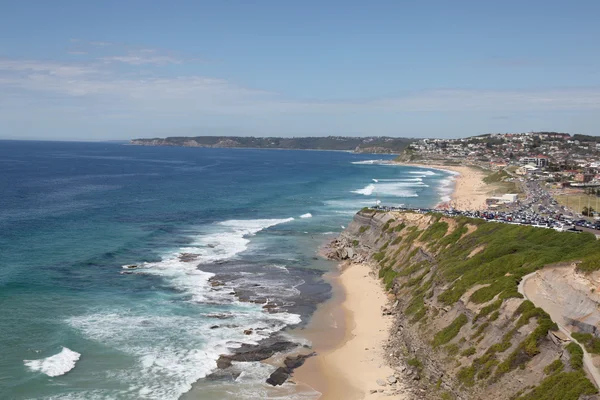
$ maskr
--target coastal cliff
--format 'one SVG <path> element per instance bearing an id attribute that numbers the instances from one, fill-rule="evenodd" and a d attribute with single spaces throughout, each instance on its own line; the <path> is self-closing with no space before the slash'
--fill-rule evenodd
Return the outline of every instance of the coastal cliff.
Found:
<path id="1" fill-rule="evenodd" d="M 130 140 L 130 145 L 157 146 L 170 146 L 216 148 L 251 148 L 270 149 L 323 150 L 350 151 L 357 153 L 388 154 L 397 154 L 403 151 L 414 139 L 383 137 L 346 137 L 340 136 L 318 137 L 294 137 L 290 138 L 270 137 L 246 137 L 224 136 L 198 136 L 194 137 L 175 137 L 139 139 Z"/>
<path id="2" fill-rule="evenodd" d="M 426 390 L 420 398 L 441 399 L 598 399 L 597 389 L 588 378 L 592 378 L 581 347 L 560 331 L 550 315 L 519 293 L 519 283 L 522 278 L 551 264 L 574 269 L 577 262 L 593 259 L 600 250 L 600 246 L 593 235 L 576 235 L 529 227 L 494 223 L 461 217 L 451 218 L 436 214 L 420 214 L 408 212 L 379 212 L 363 209 L 329 249 L 329 258 L 368 263 L 383 282 L 390 298 L 390 305 L 382 311 L 395 317 L 385 349 L 388 364 Z"/>

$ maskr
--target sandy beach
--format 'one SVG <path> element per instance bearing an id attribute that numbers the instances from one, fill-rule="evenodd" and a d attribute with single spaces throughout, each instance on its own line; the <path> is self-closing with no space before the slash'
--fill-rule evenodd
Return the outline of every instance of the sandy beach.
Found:
<path id="1" fill-rule="evenodd" d="M 390 395 L 391 391 L 402 391 L 402 382 L 386 387 L 385 393 L 371 393 L 371 391 L 383 391 L 384 387 L 378 385 L 377 380 L 384 380 L 395 373 L 384 360 L 383 346 L 387 339 L 392 317 L 382 315 L 381 307 L 387 304 L 387 297 L 379 281 L 371 273 L 371 268 L 366 264 L 352 264 L 345 267 L 338 277 L 333 278 L 334 298 L 320 307 L 317 311 L 303 335 L 312 341 L 317 356 L 310 359 L 294 373 L 294 380 L 301 385 L 307 385 L 323 394 L 319 399 L 343 399 L 347 400 L 361 399 L 366 396 L 370 399 L 401 399 L 408 398 L 400 394 Z"/>
<path id="2" fill-rule="evenodd" d="M 451 201 L 447 203 L 440 203 L 437 207 L 451 207 L 462 210 L 483 210 L 487 208 L 486 203 L 486 199 L 489 195 L 486 188 L 486 184 L 483 180 L 485 174 L 479 169 L 467 166 L 452 166 L 432 164 L 410 164 L 402 163 L 401 165 L 416 167 L 438 169 L 450 171 L 457 173 L 455 178 L 456 182 L 454 190 L 451 196 Z"/>
<path id="3" fill-rule="evenodd" d="M 298 333 L 311 341 L 317 356 L 308 359 L 304 366 L 296 370 L 293 378 L 300 388 L 307 386 L 321 393 L 320 400 L 335 399 L 406 399 L 410 397 L 404 393 L 407 384 L 400 379 L 392 386 L 380 386 L 377 381 L 384 380 L 394 374 L 394 370 L 388 366 L 383 353 L 392 317 L 383 315 L 381 310 L 389 301 L 381 283 L 375 276 L 368 264 L 352 264 L 343 266 L 340 272 L 333 275 L 328 278 L 333 287 L 333 298 L 325 303 L 320 305 L 307 327 Z M 483 179 L 484 173 L 477 169 L 466 166 L 404 164 L 416 167 L 439 169 L 455 172 L 456 181 L 450 202 L 437 205 L 441 207 L 449 206 L 459 209 L 481 210 L 486 208 L 485 200 L 487 196 Z"/>

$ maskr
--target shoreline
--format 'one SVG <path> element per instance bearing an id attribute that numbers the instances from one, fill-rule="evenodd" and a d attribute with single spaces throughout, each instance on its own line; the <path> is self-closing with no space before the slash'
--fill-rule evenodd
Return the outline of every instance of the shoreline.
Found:
<path id="1" fill-rule="evenodd" d="M 459 165 L 457 166 L 450 166 L 438 164 L 413 164 L 396 162 L 395 164 L 404 166 L 449 171 L 456 174 L 454 178 L 455 183 L 449 201 L 441 201 L 435 208 L 452 208 L 464 210 L 483 210 L 487 209 L 486 199 L 488 195 L 485 191 L 486 184 L 483 180 L 484 176 L 483 172 L 470 166 Z"/>
<path id="2" fill-rule="evenodd" d="M 319 399 L 324 400 L 351 399 L 361 399 L 368 395 L 370 399 L 405 399 L 401 392 L 404 386 L 399 377 L 386 361 L 384 353 L 384 346 L 389 336 L 389 330 L 393 321 L 391 316 L 382 315 L 381 309 L 388 304 L 388 298 L 379 280 L 368 263 L 340 263 L 340 273 L 327 278 L 333 287 L 334 296 L 328 301 L 321 304 L 314 314 L 306 328 L 296 333 L 312 341 L 316 356 L 310 358 L 294 372 L 293 380 L 301 387 L 308 387 L 322 394 Z M 384 380 L 395 375 L 398 383 L 388 386 L 378 384 L 378 380 Z"/>
<path id="3" fill-rule="evenodd" d="M 386 344 L 389 339 L 389 331 L 393 321 L 391 316 L 383 315 L 382 310 L 389 301 L 381 282 L 370 265 L 366 262 L 358 264 L 339 263 L 337 271 L 327 275 L 327 280 L 332 286 L 332 298 L 319 306 L 306 327 L 294 333 L 311 341 L 316 355 L 308 359 L 303 366 L 294 371 L 293 379 L 298 385 L 298 389 L 309 388 L 321 393 L 320 400 L 355 399 L 405 399 L 409 398 L 411 384 L 406 382 L 389 366 L 384 353 Z M 439 203 L 437 207 L 449 207 L 480 210 L 487 208 L 485 200 L 487 196 L 484 191 L 483 172 L 469 166 L 454 166 L 394 163 L 399 165 L 455 172 L 453 186 L 449 201 Z M 385 381 L 393 375 L 397 383 L 391 386 L 379 385 L 378 381 Z"/>

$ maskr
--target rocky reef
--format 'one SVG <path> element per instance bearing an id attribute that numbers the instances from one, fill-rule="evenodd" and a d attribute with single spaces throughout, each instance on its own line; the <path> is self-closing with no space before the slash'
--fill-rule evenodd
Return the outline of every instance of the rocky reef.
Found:
<path id="1" fill-rule="evenodd" d="M 407 212 L 380 212 L 364 209 L 326 251 L 330 258 L 352 262 L 368 262 L 384 283 L 391 303 L 381 312 L 395 315 L 385 351 L 389 362 L 400 375 L 412 378 L 421 388 L 419 399 L 598 399 L 597 389 L 588 378 L 590 374 L 581 361 L 583 350 L 559 332 L 550 315 L 519 294 L 519 283 L 523 277 L 550 264 L 570 265 L 600 251 L 600 246 L 593 236 L 575 235 L 530 227 L 492 223 L 461 217 L 451 218 L 436 214 L 422 214 Z"/>

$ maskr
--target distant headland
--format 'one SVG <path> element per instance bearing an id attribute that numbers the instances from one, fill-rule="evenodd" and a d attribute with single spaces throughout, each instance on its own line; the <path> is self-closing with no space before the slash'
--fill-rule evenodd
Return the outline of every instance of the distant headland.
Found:
<path id="1" fill-rule="evenodd" d="M 273 137 L 246 137 L 224 136 L 197 136 L 195 137 L 170 137 L 164 138 L 134 139 L 129 142 L 133 145 L 201 147 L 210 148 L 245 148 L 303 150 L 325 150 L 352 151 L 358 153 L 399 154 L 415 139 L 384 137 L 349 137 L 339 136 L 317 137 L 293 137 L 289 138 Z"/>

